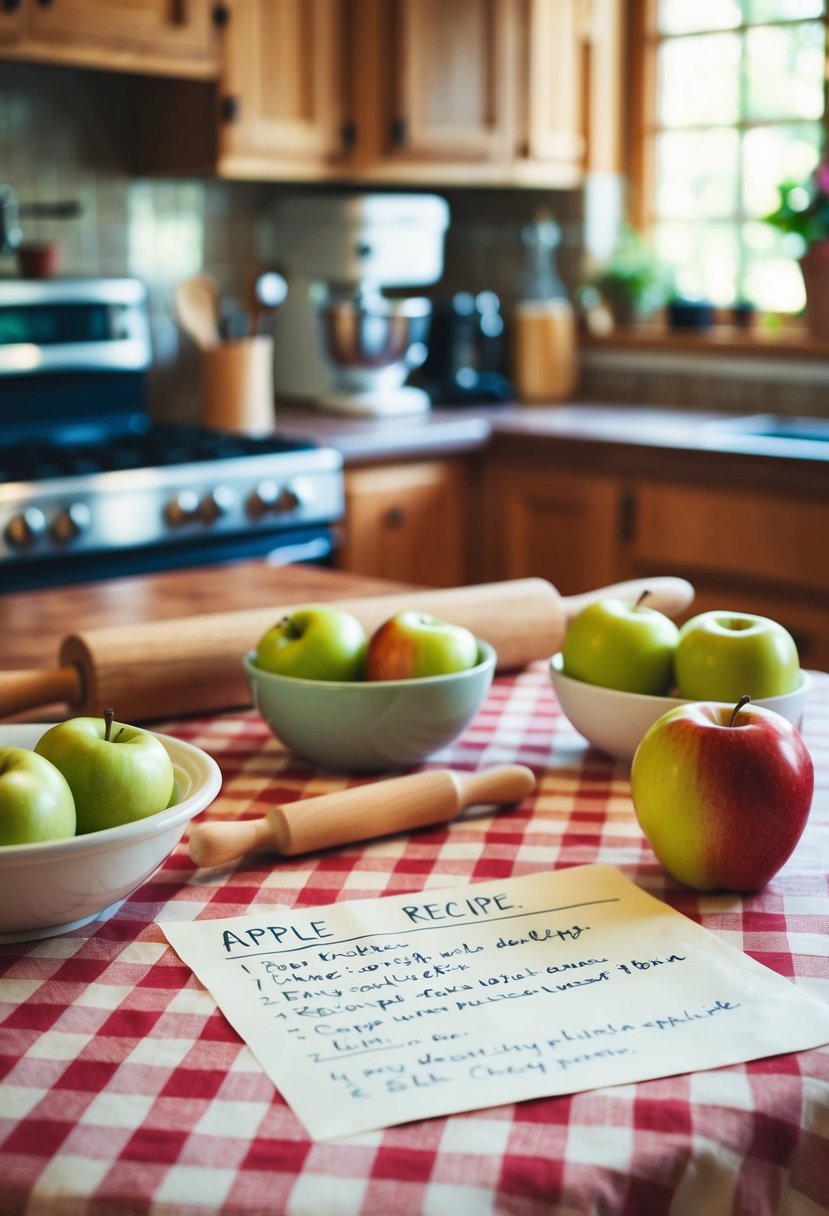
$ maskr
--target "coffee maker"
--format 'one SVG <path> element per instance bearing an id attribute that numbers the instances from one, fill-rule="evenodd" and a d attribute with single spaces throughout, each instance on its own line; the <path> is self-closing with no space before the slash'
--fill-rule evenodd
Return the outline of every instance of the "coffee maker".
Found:
<path id="1" fill-rule="evenodd" d="M 323 410 L 349 415 L 376 416 L 412 414 L 429 409 L 430 399 L 424 390 L 405 383 L 411 371 L 426 359 L 431 303 L 427 298 L 386 296 L 383 291 L 437 283 L 443 272 L 443 242 L 449 219 L 449 207 L 443 198 L 427 194 L 287 194 L 268 217 L 268 242 L 271 259 L 287 279 L 289 291 L 274 321 L 274 384 L 276 396 L 302 399 Z"/>

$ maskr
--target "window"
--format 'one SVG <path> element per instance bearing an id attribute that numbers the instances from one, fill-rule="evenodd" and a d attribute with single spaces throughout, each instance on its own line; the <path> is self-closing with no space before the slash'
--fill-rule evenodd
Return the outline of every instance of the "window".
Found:
<path id="1" fill-rule="evenodd" d="M 761 220 L 777 206 L 779 182 L 805 180 L 817 164 L 826 141 L 827 5 L 823 0 L 638 0 L 634 70 L 642 87 L 636 126 L 641 163 L 636 166 L 635 223 L 647 234 L 681 295 L 706 298 L 722 308 L 746 298 L 763 311 L 797 313 L 806 301 L 797 259 L 802 250 L 796 237 L 783 235 Z"/>

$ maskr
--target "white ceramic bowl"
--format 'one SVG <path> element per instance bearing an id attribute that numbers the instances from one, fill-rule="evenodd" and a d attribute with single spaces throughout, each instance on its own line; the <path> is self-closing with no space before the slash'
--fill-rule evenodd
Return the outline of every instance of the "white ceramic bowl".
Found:
<path id="1" fill-rule="evenodd" d="M 419 763 L 454 740 L 476 716 L 490 689 L 497 655 L 489 644 L 479 640 L 479 661 L 475 667 L 448 675 L 387 681 L 326 681 L 302 679 L 267 672 L 256 666 L 252 651 L 243 662 L 254 704 L 276 737 L 294 753 L 324 768 L 345 771 L 383 771 Z"/>
<path id="2" fill-rule="evenodd" d="M 556 654 L 550 661 L 550 674 L 559 704 L 564 714 L 576 730 L 598 749 L 619 760 L 630 761 L 643 735 L 658 718 L 674 707 L 688 702 L 684 699 L 636 694 L 602 687 L 574 679 L 563 674 L 561 654 Z M 752 703 L 775 711 L 799 728 L 811 682 L 807 672 L 803 672 L 800 687 L 789 694 L 757 700 Z"/>
<path id="3" fill-rule="evenodd" d="M 221 772 L 213 758 L 191 744 L 163 735 L 157 735 L 169 752 L 175 771 L 177 803 L 162 812 L 119 826 L 58 841 L 0 846 L 0 942 L 35 940 L 72 930 L 96 918 L 138 888 L 159 866 L 179 842 L 189 821 L 212 802 L 221 787 Z M 1 725 L 0 745 L 32 748 L 50 724 Z"/>

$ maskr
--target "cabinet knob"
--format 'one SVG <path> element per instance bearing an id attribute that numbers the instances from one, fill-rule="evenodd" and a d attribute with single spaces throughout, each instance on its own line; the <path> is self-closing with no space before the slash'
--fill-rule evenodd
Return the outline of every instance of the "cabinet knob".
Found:
<path id="1" fill-rule="evenodd" d="M 13 12 L 19 10 L 21 6 L 21 0 L 3 0 L 3 11 L 8 12 Z"/>
<path id="2" fill-rule="evenodd" d="M 42 8 L 48 8 L 52 6 L 53 0 L 37 0 L 38 6 Z"/>
<path id="3" fill-rule="evenodd" d="M 235 95 L 226 95 L 221 98 L 219 107 L 220 117 L 223 122 L 232 123 L 239 121 L 241 114 L 241 106 L 239 97 Z"/>
<path id="4" fill-rule="evenodd" d="M 394 529 L 401 527 L 406 521 L 406 512 L 401 506 L 394 506 L 387 510 L 384 517 L 384 524 L 388 527 Z"/>
<path id="5" fill-rule="evenodd" d="M 224 29 L 229 24 L 231 17 L 231 11 L 228 5 L 223 3 L 217 3 L 213 6 L 211 14 L 214 25 L 218 28 Z"/>

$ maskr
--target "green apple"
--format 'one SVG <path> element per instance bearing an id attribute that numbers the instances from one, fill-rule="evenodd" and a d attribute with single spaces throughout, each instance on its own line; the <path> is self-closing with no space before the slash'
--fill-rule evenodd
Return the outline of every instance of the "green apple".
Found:
<path id="1" fill-rule="evenodd" d="M 76 816 L 74 800 L 70 787 L 56 767 L 32 750 L 20 747 L 0 747 L 0 845 L 6 845 L 57 840 L 73 836 L 76 829 Z"/>
<path id="2" fill-rule="evenodd" d="M 743 612 L 709 611 L 691 618 L 680 629 L 675 660 L 675 671 L 679 696 L 686 699 L 736 702 L 744 693 L 756 700 L 785 694 L 797 688 L 801 678 L 797 646 L 788 631 L 771 619 Z"/>
<path id="3" fill-rule="evenodd" d="M 158 738 L 148 731 L 112 720 L 111 710 L 103 718 L 76 717 L 53 726 L 38 741 L 35 751 L 59 769 L 71 789 L 75 803 L 78 834 L 88 833 L 143 818 L 161 811 L 169 805 L 175 784 L 173 765 L 167 750 Z"/>
<path id="4" fill-rule="evenodd" d="M 332 606 L 310 604 L 293 609 L 262 636 L 255 653 L 255 664 L 264 670 L 278 674 L 305 679 L 331 681 L 354 681 L 362 679 L 366 645 L 366 635 L 362 624 L 350 613 Z"/>
<path id="5" fill-rule="evenodd" d="M 479 660 L 478 643 L 473 633 L 467 628 L 446 622 L 428 613 L 415 609 L 399 612 L 382 624 L 369 639 L 365 664 L 365 673 L 368 680 L 393 680 L 428 677 L 467 670 L 477 665 Z"/>
<path id="6" fill-rule="evenodd" d="M 646 593 L 633 604 L 613 597 L 586 605 L 568 626 L 562 649 L 562 664 L 565 675 L 590 684 L 639 694 L 664 695 L 670 691 L 673 678 L 673 662 L 679 631 L 675 623 L 662 613 L 643 604 Z"/>

